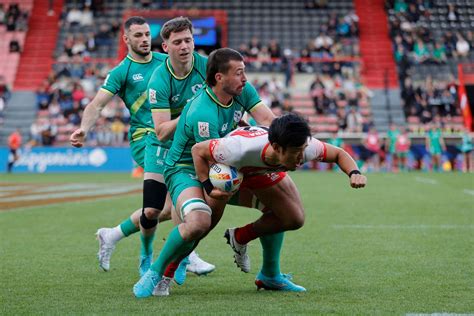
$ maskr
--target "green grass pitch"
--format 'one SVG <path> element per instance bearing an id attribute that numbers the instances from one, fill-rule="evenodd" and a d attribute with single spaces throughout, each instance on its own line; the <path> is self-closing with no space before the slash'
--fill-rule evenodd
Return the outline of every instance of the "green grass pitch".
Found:
<path id="1" fill-rule="evenodd" d="M 132 286 L 138 279 L 139 234 L 120 241 L 112 257 L 110 273 L 99 271 L 96 258 L 97 244 L 94 234 L 98 227 L 114 226 L 142 204 L 139 194 L 89 201 L 73 202 L 5 211 L 0 211 L 0 315 L 133 314 L 167 315 L 172 314 L 244 315 L 249 314 L 288 314 L 401 315 L 409 313 L 474 313 L 474 175 L 452 173 L 368 174 L 368 188 L 361 190 L 350 189 L 347 177 L 339 173 L 296 172 L 291 175 L 298 185 L 306 210 L 306 222 L 301 230 L 286 233 L 281 265 L 284 273 L 293 272 L 295 282 L 307 288 L 308 292 L 303 294 L 257 291 L 253 281 L 261 263 L 261 249 L 258 240 L 251 243 L 252 272 L 246 274 L 237 269 L 233 262 L 232 254 L 223 237 L 224 228 L 245 224 L 259 216 L 257 211 L 228 206 L 222 221 L 197 249 L 202 258 L 216 265 L 216 271 L 205 277 L 189 275 L 184 286 L 173 285 L 170 297 L 137 300 L 132 293 Z M 140 180 L 133 180 L 126 174 L 2 175 L 0 182 L 9 183 L 103 183 L 106 187 L 118 183 L 140 184 Z M 155 246 L 157 255 L 171 227 L 170 222 L 160 224 Z"/>

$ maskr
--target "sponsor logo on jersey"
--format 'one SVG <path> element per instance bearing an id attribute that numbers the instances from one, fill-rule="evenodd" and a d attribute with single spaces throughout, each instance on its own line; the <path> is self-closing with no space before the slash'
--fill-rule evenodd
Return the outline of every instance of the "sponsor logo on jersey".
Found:
<path id="1" fill-rule="evenodd" d="M 172 96 L 171 101 L 174 102 L 178 102 L 180 97 L 180 94 L 176 94 L 178 95 Z"/>
<path id="2" fill-rule="evenodd" d="M 202 88 L 202 84 L 196 84 L 191 87 L 191 88 L 193 95 L 200 89 Z"/>
<path id="3" fill-rule="evenodd" d="M 239 122 L 241 120 L 242 116 L 242 112 L 240 111 L 235 111 L 234 114 L 234 120 L 235 122 Z"/>
<path id="4" fill-rule="evenodd" d="M 210 137 L 209 124 L 208 122 L 198 122 L 198 132 L 201 137 Z"/>
<path id="5" fill-rule="evenodd" d="M 135 82 L 138 81 L 143 81 L 144 79 L 142 74 L 140 73 L 136 74 L 133 74 L 132 77 Z"/>
<path id="6" fill-rule="evenodd" d="M 228 127 L 228 123 L 226 123 L 222 126 L 221 131 L 221 132 L 225 132 L 226 131 Z"/>
<path id="7" fill-rule="evenodd" d="M 149 101 L 152 105 L 153 104 L 157 103 L 156 94 L 156 90 L 150 88 L 149 91 Z"/>
<path id="8" fill-rule="evenodd" d="M 265 130 L 257 127 L 243 127 L 245 128 L 240 128 L 234 131 L 229 135 L 232 136 L 240 136 L 248 138 L 253 138 L 268 134 L 269 133 Z"/>

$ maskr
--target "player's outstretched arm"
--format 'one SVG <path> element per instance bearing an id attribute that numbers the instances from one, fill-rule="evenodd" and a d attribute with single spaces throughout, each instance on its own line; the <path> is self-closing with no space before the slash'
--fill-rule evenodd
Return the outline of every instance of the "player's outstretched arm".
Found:
<path id="1" fill-rule="evenodd" d="M 344 172 L 350 177 L 350 183 L 351 187 L 356 188 L 361 188 L 366 186 L 367 180 L 365 176 L 361 174 L 356 163 L 352 158 L 346 151 L 341 148 L 333 146 L 327 143 L 323 143 L 326 147 L 326 157 L 324 162 L 338 163 L 337 164 L 341 169 Z"/>
<path id="2" fill-rule="evenodd" d="M 111 99 L 112 99 L 113 95 L 103 90 L 99 90 L 94 98 L 86 107 L 84 111 L 82 119 L 80 128 L 76 129 L 70 136 L 70 141 L 71 145 L 78 148 L 83 146 L 85 138 L 90 130 L 96 123 L 99 117 L 102 110 Z"/>

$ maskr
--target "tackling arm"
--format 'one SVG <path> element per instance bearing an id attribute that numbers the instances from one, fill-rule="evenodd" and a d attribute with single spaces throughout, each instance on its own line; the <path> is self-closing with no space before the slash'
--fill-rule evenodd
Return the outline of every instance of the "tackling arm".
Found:
<path id="1" fill-rule="evenodd" d="M 70 142 L 72 146 L 77 147 L 82 147 L 84 143 L 85 138 L 87 134 L 90 130 L 96 123 L 99 117 L 102 110 L 113 97 L 112 94 L 103 90 L 99 90 L 94 98 L 86 107 L 83 113 L 83 115 L 80 128 L 75 130 L 70 137 Z"/>
<path id="2" fill-rule="evenodd" d="M 256 121 L 259 125 L 266 126 L 270 126 L 275 116 L 271 110 L 265 105 L 263 103 L 259 103 L 252 111 L 251 109 L 251 115 Z"/>
<path id="3" fill-rule="evenodd" d="M 214 187 L 210 181 L 209 176 L 209 167 L 210 163 L 216 162 L 212 156 L 209 147 L 213 140 L 209 140 L 194 144 L 192 148 L 192 154 L 195 170 L 199 181 L 203 184 L 204 190 L 210 197 L 219 200 L 227 199 L 231 197 L 233 193 L 221 191 L 220 189 Z"/>
<path id="4" fill-rule="evenodd" d="M 164 112 L 160 111 L 152 111 L 152 115 L 155 128 L 155 132 L 158 139 L 162 142 L 164 142 L 172 138 L 176 129 L 179 119 L 179 117 L 171 121 L 171 115 L 169 111 Z"/>

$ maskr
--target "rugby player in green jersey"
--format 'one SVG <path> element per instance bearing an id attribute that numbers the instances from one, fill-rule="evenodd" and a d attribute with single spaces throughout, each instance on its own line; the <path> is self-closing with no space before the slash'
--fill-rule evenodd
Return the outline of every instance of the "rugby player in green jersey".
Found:
<path id="1" fill-rule="evenodd" d="M 174 205 L 183 223 L 177 226 L 171 231 L 159 256 L 151 267 L 134 287 L 134 294 L 138 297 L 147 297 L 153 295 L 168 295 L 168 290 L 170 279 L 163 276 L 168 265 L 185 257 L 197 244 L 217 223 L 222 215 L 226 203 L 230 195 L 223 192 L 219 192 L 216 200 L 204 195 L 202 184 L 196 179 L 191 153 L 191 148 L 195 143 L 209 139 L 222 137 L 237 127 L 244 110 L 250 113 L 257 123 L 269 126 L 274 117 L 270 109 L 262 103 L 253 87 L 247 83 L 243 58 L 237 51 L 227 48 L 215 50 L 210 56 L 206 70 L 206 86 L 202 89 L 188 102 L 179 119 L 172 146 L 167 155 L 164 176 Z"/>
<path id="2" fill-rule="evenodd" d="M 149 80 L 153 72 L 165 59 L 166 55 L 151 51 L 151 40 L 150 29 L 145 19 L 138 17 L 131 17 L 125 23 L 124 41 L 127 45 L 129 53 L 108 75 L 102 87 L 92 101 L 85 108 L 80 128 L 74 131 L 70 137 L 71 144 L 76 147 L 82 147 L 87 134 L 96 123 L 101 111 L 114 95 L 121 97 L 129 111 L 131 116 L 129 134 L 130 144 L 133 158 L 145 171 L 144 178 L 143 207 L 137 210 L 119 225 L 113 228 L 102 228 L 98 230 L 97 235 L 99 242 L 99 266 L 107 272 L 110 268 L 110 258 L 117 242 L 123 238 L 139 231 L 142 223 L 149 224 L 143 212 L 152 210 L 155 214 L 160 214 L 160 221 L 168 220 L 170 216 L 170 208 L 165 207 L 166 191 L 160 195 L 156 193 L 160 189 L 162 181 L 162 165 L 157 164 L 157 148 L 152 140 L 155 136 L 151 113 L 146 101 L 147 97 L 146 91 Z M 154 227 L 148 227 L 141 235 L 142 245 L 139 270 L 141 275 L 147 271 L 152 261 L 152 242 L 154 235 L 146 232 Z M 205 266 L 206 270 L 210 265 L 195 256 L 197 266 Z"/>

